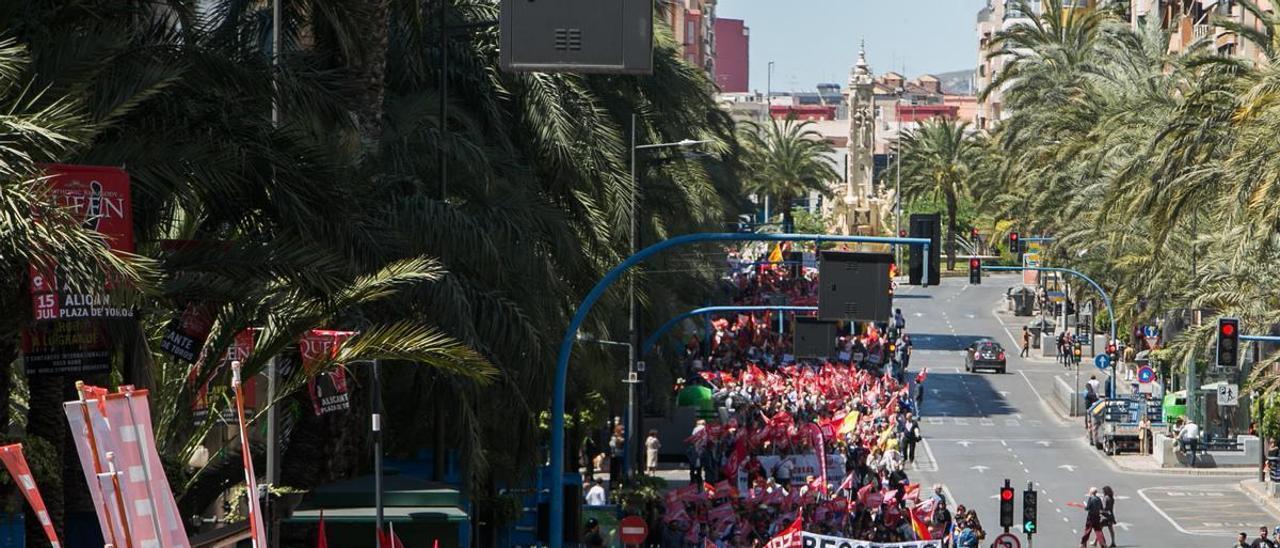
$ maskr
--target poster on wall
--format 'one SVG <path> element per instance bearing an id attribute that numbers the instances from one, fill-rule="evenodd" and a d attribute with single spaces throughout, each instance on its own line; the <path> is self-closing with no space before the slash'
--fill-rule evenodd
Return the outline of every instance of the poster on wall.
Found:
<path id="1" fill-rule="evenodd" d="M 135 251 L 129 176 L 125 170 L 115 167 L 51 164 L 43 166 L 45 174 L 44 181 L 54 202 L 80 220 L 84 227 L 104 235 L 111 249 L 131 253 Z M 102 292 L 90 292 L 60 284 L 56 266 L 52 268 L 30 265 L 29 270 L 29 286 L 32 299 L 33 317 L 38 321 L 92 318 L 132 318 L 132 308 L 114 305 L 109 294 Z"/>
<path id="2" fill-rule="evenodd" d="M 111 345 L 102 326 L 93 321 L 61 321 L 37 323 L 22 330 L 22 351 L 24 368 L 28 376 L 72 374 L 87 375 L 106 373 L 111 370 Z"/>
<path id="3" fill-rule="evenodd" d="M 316 416 L 349 409 L 351 397 L 347 371 L 342 364 L 337 364 L 328 371 L 317 371 L 324 360 L 334 358 L 342 344 L 356 332 L 327 330 L 310 330 L 299 340 L 299 347 L 303 372 L 308 377 L 308 389 Z"/>

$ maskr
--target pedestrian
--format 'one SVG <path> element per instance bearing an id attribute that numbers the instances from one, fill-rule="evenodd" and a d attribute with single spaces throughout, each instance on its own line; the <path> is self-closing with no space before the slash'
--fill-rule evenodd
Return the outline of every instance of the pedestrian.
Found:
<path id="1" fill-rule="evenodd" d="M 661 448 L 661 443 L 657 436 L 657 430 L 650 430 L 645 441 L 646 457 L 646 468 L 645 473 L 648 475 L 654 475 L 657 469 L 659 452 Z"/>
<path id="2" fill-rule="evenodd" d="M 583 539 L 586 546 L 593 547 L 600 547 L 607 546 L 600 531 L 599 521 L 595 518 L 589 518 L 586 523 Z"/>
<path id="3" fill-rule="evenodd" d="M 900 334 L 905 328 L 906 321 L 904 316 L 900 308 L 896 308 L 894 315 L 894 325 Z"/>
<path id="4" fill-rule="evenodd" d="M 1064 331 L 1057 336 L 1057 350 L 1058 362 L 1066 365 L 1069 363 L 1067 347 L 1067 338 L 1066 331 Z"/>
<path id="5" fill-rule="evenodd" d="M 1237 540 L 1232 546 L 1232 548 L 1250 548 L 1250 547 L 1247 541 L 1247 533 L 1241 531 L 1238 535 Z"/>
<path id="6" fill-rule="evenodd" d="M 1107 545 L 1104 538 L 1101 526 L 1101 520 L 1103 505 L 1101 500 L 1098 496 L 1098 489 L 1095 487 L 1090 487 L 1084 502 L 1084 508 L 1086 512 L 1086 520 L 1083 530 L 1083 534 L 1080 540 L 1080 548 L 1086 548 L 1091 533 L 1094 534 L 1097 546 L 1105 548 Z"/>
<path id="7" fill-rule="evenodd" d="M 1116 538 L 1114 528 L 1116 524 L 1116 520 L 1114 512 L 1115 500 L 1115 495 L 1111 486 L 1107 485 L 1102 488 L 1102 502 L 1101 525 L 1107 528 L 1107 532 L 1110 539 L 1110 547 L 1116 547 Z"/>
<path id="8" fill-rule="evenodd" d="M 1259 527 L 1259 536 L 1251 543 L 1250 548 L 1276 548 L 1276 543 L 1267 537 L 1269 533 L 1266 526 Z"/>
<path id="9" fill-rule="evenodd" d="M 703 483 L 702 466 L 703 468 L 702 457 L 703 447 L 706 442 L 702 439 L 705 434 L 706 428 L 706 420 L 700 419 L 696 421 L 690 437 L 694 442 L 689 444 L 687 456 L 688 457 L 690 477 L 690 484 L 699 485 Z"/>
<path id="10" fill-rule="evenodd" d="M 903 456 L 906 462 L 915 463 L 915 452 L 916 444 L 922 440 L 918 421 L 914 418 L 912 413 L 908 412 L 905 416 L 905 420 L 903 438 Z"/>
<path id="11" fill-rule="evenodd" d="M 1086 393 L 1085 397 L 1086 409 L 1090 408 L 1100 399 L 1098 391 L 1100 384 L 1095 375 L 1091 375 L 1089 380 L 1086 383 Z"/>
<path id="12" fill-rule="evenodd" d="M 585 504 L 588 506 L 603 506 L 607 504 L 607 494 L 602 482 L 597 478 L 592 478 L 590 487 L 585 496 Z"/>
<path id="13" fill-rule="evenodd" d="M 626 453 L 626 442 L 623 425 L 619 421 L 614 430 L 609 442 L 610 454 L 610 486 L 615 489 L 623 483 L 623 474 L 622 469 Z"/>
<path id="14" fill-rule="evenodd" d="M 1028 327 L 1023 325 L 1022 332 L 1022 347 L 1020 353 L 1020 357 L 1029 357 L 1029 352 L 1031 339 L 1031 335 Z"/>

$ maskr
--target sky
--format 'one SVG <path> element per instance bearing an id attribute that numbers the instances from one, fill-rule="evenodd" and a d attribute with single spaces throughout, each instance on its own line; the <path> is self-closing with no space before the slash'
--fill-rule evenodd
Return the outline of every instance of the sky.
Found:
<path id="1" fill-rule="evenodd" d="M 766 91 L 768 61 L 775 61 L 772 85 L 774 91 L 811 90 L 820 82 L 846 84 L 850 70 L 857 57 L 860 40 L 866 39 L 868 61 L 876 75 L 892 70 L 914 77 L 924 73 L 938 73 L 975 68 L 977 62 L 976 14 L 986 4 L 986 0 L 719 0 L 715 11 L 718 18 L 744 19 L 750 30 L 750 85 L 753 90 Z"/>

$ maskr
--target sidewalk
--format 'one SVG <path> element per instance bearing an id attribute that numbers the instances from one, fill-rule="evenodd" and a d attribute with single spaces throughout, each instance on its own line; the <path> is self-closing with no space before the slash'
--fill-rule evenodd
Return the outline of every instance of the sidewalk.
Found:
<path id="1" fill-rule="evenodd" d="M 1236 468 L 1232 467 L 1214 468 L 1161 468 L 1152 455 L 1124 454 L 1109 456 L 1102 452 L 1098 452 L 1100 456 L 1110 461 L 1118 469 L 1125 472 L 1150 473 L 1166 475 L 1234 477 L 1244 478 L 1257 476 L 1257 468 Z"/>
<path id="2" fill-rule="evenodd" d="M 1243 493 L 1274 514 L 1280 515 L 1280 498 L 1267 494 L 1267 485 L 1255 478 L 1240 481 L 1239 485 Z"/>

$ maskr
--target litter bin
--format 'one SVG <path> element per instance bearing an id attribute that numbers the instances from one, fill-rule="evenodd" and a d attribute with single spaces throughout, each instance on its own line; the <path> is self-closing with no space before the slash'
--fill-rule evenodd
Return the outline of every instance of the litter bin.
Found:
<path id="1" fill-rule="evenodd" d="M 1053 321 L 1046 318 L 1040 318 L 1028 323 L 1027 327 L 1031 334 L 1032 348 L 1038 349 L 1041 348 L 1041 343 L 1042 335 L 1047 334 L 1052 334 L 1056 328 L 1056 324 Z"/>

